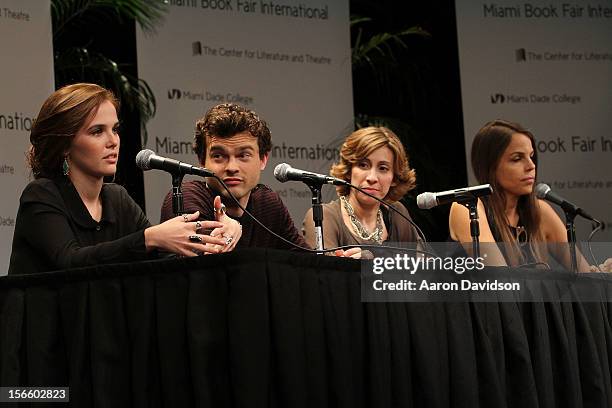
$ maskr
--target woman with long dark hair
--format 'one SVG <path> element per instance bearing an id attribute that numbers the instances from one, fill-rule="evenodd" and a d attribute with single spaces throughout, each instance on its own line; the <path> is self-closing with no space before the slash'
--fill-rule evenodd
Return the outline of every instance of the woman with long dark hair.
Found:
<path id="1" fill-rule="evenodd" d="M 474 174 L 480 184 L 490 184 L 493 189 L 492 195 L 478 201 L 478 211 L 480 224 L 480 240 L 488 250 L 486 263 L 492 265 L 521 265 L 547 262 L 549 252 L 560 263 L 569 268 L 570 264 L 565 225 L 554 210 L 547 202 L 537 199 L 534 192 L 537 173 L 537 153 L 535 141 L 531 132 L 518 124 L 503 120 L 495 120 L 486 124 L 478 131 L 472 144 L 471 161 Z M 464 243 L 471 242 L 469 213 L 465 207 L 455 203 L 451 209 L 449 221 L 450 236 L 453 240 Z M 589 268 L 583 257 L 579 255 L 579 269 L 585 271 Z M 499 247 L 486 244 L 494 242 L 503 243 Z"/>

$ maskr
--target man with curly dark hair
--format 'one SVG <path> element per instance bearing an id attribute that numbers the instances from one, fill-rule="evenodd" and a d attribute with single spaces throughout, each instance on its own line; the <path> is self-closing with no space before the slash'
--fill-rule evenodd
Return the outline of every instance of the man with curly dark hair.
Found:
<path id="1" fill-rule="evenodd" d="M 226 103 L 212 107 L 204 117 L 197 121 L 193 146 L 200 163 L 220 177 L 240 204 L 271 230 L 288 240 L 303 247 L 308 247 L 292 220 L 287 209 L 278 195 L 268 187 L 259 183 L 261 172 L 265 169 L 272 145 L 270 131 L 266 123 L 256 113 L 237 104 Z M 261 247 L 291 249 L 291 245 L 275 237 L 256 224 L 234 201 L 216 179 L 209 178 L 205 180 L 197 180 L 184 182 L 182 187 L 185 211 L 199 210 L 203 220 L 215 220 L 215 214 L 221 200 L 228 215 L 242 223 L 242 235 L 236 247 Z M 173 217 L 171 193 L 169 193 L 163 203 L 161 214 L 162 221 Z"/>

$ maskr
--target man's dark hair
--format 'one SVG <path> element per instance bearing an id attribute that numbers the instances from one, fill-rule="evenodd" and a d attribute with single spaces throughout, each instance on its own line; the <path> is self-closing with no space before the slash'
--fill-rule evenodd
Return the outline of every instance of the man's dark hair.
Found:
<path id="1" fill-rule="evenodd" d="M 196 122 L 196 126 L 193 147 L 200 161 L 204 162 L 207 146 L 211 137 L 228 138 L 242 132 L 248 131 L 252 136 L 257 138 L 260 158 L 263 158 L 271 149 L 271 134 L 266 122 L 260 119 L 256 113 L 239 105 L 230 103 L 215 105 L 207 112 L 205 116 Z"/>

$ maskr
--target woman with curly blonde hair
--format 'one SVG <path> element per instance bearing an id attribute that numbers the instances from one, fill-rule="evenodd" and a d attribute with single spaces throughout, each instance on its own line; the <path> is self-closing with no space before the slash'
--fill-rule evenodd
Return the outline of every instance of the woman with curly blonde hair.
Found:
<path id="1" fill-rule="evenodd" d="M 416 183 L 415 171 L 410 168 L 405 150 L 399 139 L 390 129 L 383 127 L 366 127 L 353 132 L 342 145 L 339 162 L 333 165 L 330 174 L 354 185 L 385 202 L 389 207 L 393 207 L 409 219 L 409 212 L 398 200 L 415 187 Z M 391 211 L 375 199 L 347 186 L 339 186 L 337 190 L 339 199 L 323 205 L 323 227 L 324 243 L 327 248 L 348 245 L 381 245 L 385 242 L 416 242 L 418 238 L 417 232 L 408 221 L 396 213 Z M 308 244 L 315 247 L 315 232 L 311 209 L 306 214 L 303 224 L 303 232 Z M 359 257 L 361 252 L 355 247 L 336 255 Z"/>

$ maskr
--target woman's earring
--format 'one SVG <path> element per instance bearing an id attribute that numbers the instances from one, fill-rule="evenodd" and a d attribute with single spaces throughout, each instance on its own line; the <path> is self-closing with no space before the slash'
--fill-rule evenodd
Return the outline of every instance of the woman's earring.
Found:
<path id="1" fill-rule="evenodd" d="M 67 156 L 65 156 L 63 161 L 62 168 L 63 172 L 62 170 L 64 176 L 68 176 L 70 173 L 69 162 L 68 164 Z"/>

